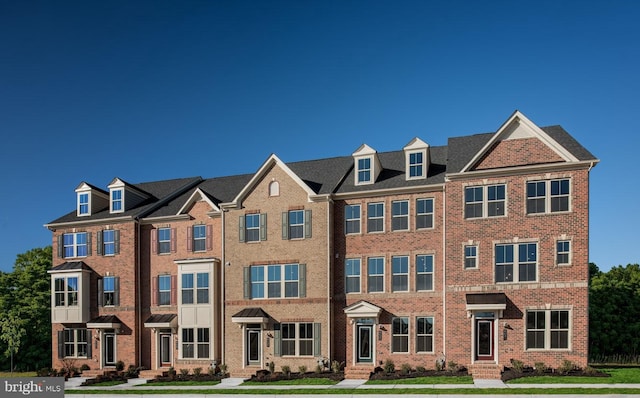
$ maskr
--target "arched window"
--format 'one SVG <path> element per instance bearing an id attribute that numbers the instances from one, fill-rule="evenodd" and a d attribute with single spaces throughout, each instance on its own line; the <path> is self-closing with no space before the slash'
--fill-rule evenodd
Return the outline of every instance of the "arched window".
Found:
<path id="1" fill-rule="evenodd" d="M 280 195 L 280 191 L 279 184 L 277 181 L 272 181 L 269 185 L 269 196 L 278 196 Z"/>

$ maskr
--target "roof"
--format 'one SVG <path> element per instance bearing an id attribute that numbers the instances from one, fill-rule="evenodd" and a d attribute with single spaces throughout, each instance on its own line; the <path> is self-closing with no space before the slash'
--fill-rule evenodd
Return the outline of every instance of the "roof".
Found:
<path id="1" fill-rule="evenodd" d="M 91 320 L 86 324 L 120 324 L 122 323 L 118 317 L 114 315 L 102 315 L 104 316 L 99 316 Z"/>
<path id="2" fill-rule="evenodd" d="M 232 318 L 270 318 L 270 317 L 262 308 L 258 307 L 250 307 L 242 310 L 232 316 Z"/>
<path id="3" fill-rule="evenodd" d="M 472 294 L 466 294 L 466 300 L 467 304 L 472 305 L 500 304 L 506 304 L 506 295 L 503 293 L 474 293 Z"/>
<path id="4" fill-rule="evenodd" d="M 82 261 L 76 261 L 72 262 L 66 262 L 59 265 L 51 268 L 49 272 L 76 271 L 85 270 L 92 271 L 92 268 Z"/>
<path id="5" fill-rule="evenodd" d="M 178 316 L 175 314 L 153 314 L 147 318 L 144 323 L 147 324 L 160 324 L 169 323 Z"/>

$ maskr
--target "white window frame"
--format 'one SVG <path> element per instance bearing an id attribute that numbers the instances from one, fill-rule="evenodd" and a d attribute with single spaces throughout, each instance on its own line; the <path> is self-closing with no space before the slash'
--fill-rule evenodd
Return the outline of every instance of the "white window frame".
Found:
<path id="1" fill-rule="evenodd" d="M 67 307 L 76 307 L 79 305 L 80 297 L 80 276 L 58 276 L 54 277 L 54 298 L 53 303 L 54 307 L 60 308 Z M 69 289 L 69 280 L 75 280 L 76 289 L 74 290 Z M 63 282 L 62 290 L 57 290 L 58 288 L 56 281 L 60 280 L 64 281 Z M 56 297 L 60 294 L 63 299 L 62 303 L 58 305 L 59 301 Z"/>
<path id="2" fill-rule="evenodd" d="M 525 310 L 525 351 L 571 351 L 572 347 L 572 311 L 568 308 L 562 308 L 540 309 L 533 308 Z M 545 315 L 545 323 L 544 328 L 532 329 L 528 329 L 528 315 L 533 312 L 538 313 L 543 312 Z M 544 332 L 544 348 L 529 348 L 527 335 L 529 331 L 538 332 Z M 567 312 L 567 328 L 560 328 L 552 329 L 552 319 L 553 313 L 557 313 L 560 312 Z M 567 334 L 567 347 L 552 348 L 552 332 L 561 332 Z"/>
<path id="3" fill-rule="evenodd" d="M 260 242 L 260 213 L 252 213 L 244 215 L 245 225 L 244 224 L 245 231 L 245 242 Z M 255 236 L 256 239 L 249 239 L 250 236 L 249 231 L 257 231 L 257 234 Z M 249 226 L 249 219 L 257 222 L 253 225 Z"/>
<path id="4" fill-rule="evenodd" d="M 361 204 L 346 204 L 345 207 L 345 228 L 344 226 L 345 235 L 355 235 L 361 233 L 361 222 L 362 208 Z M 357 217 L 350 218 L 353 214 L 350 215 L 349 212 L 350 209 L 354 209 L 357 208 Z M 357 225 L 357 231 L 350 232 L 348 227 L 350 224 Z"/>
<path id="5" fill-rule="evenodd" d="M 527 180 L 525 186 L 525 214 L 529 215 L 552 214 L 557 214 L 568 213 L 572 211 L 572 179 L 568 177 L 562 178 L 554 178 L 546 180 Z M 568 193 L 555 195 L 552 194 L 552 186 L 554 182 L 562 183 L 564 181 L 568 181 Z M 567 210 L 552 210 L 552 198 L 567 197 Z M 528 193 L 529 189 L 529 184 L 539 184 L 543 182 L 545 191 L 543 195 L 532 196 L 530 197 Z M 529 201 L 544 199 L 544 207 L 543 211 L 529 212 Z"/>
<path id="6" fill-rule="evenodd" d="M 194 252 L 205 252 L 207 249 L 207 229 L 206 225 L 202 224 L 192 225 L 192 246 Z M 200 230 L 203 232 L 203 236 L 196 236 L 196 230 Z M 199 249 L 197 248 L 197 244 L 201 244 L 203 248 Z"/>
<path id="7" fill-rule="evenodd" d="M 158 306 L 167 306 L 171 305 L 171 275 L 167 274 L 158 275 Z M 168 289 L 162 288 L 162 283 L 160 283 L 164 280 L 168 281 Z M 166 300 L 166 303 L 163 303 L 162 296 L 163 293 L 168 294 L 168 300 Z"/>
<path id="8" fill-rule="evenodd" d="M 539 253 L 540 247 L 538 241 L 521 241 L 523 242 L 511 243 L 496 243 L 494 246 L 494 280 L 496 284 L 527 283 L 533 283 L 538 281 L 539 277 L 539 266 L 540 257 Z M 533 263 L 533 261 L 528 261 L 528 259 L 520 262 L 519 251 L 521 245 L 536 245 L 535 258 L 535 272 L 536 276 L 535 280 L 520 280 L 520 273 L 519 271 L 520 265 Z M 497 246 L 513 246 L 513 262 L 504 262 L 498 263 L 497 252 Z M 511 281 L 497 281 L 497 266 L 505 266 L 511 263 L 513 276 Z"/>
<path id="9" fill-rule="evenodd" d="M 280 298 L 285 298 L 287 299 L 300 297 L 300 263 L 288 263 L 286 264 L 254 265 L 250 266 L 250 270 L 251 298 L 256 300 Z M 269 296 L 269 284 L 276 284 L 280 286 L 280 296 Z M 287 285 L 292 283 L 297 284 L 297 296 L 287 296 Z M 279 269 L 279 280 L 269 280 L 269 268 Z M 296 269 L 297 279 L 287 279 L 289 276 L 287 270 L 288 267 L 293 267 Z M 262 268 L 262 280 L 253 281 L 253 271 Z M 254 293 L 253 286 L 262 286 L 262 297 L 257 297 Z"/>
<path id="10" fill-rule="evenodd" d="M 283 357 L 312 357 L 314 354 L 314 322 L 284 322 L 280 324 L 281 338 L 281 351 Z M 292 354 L 288 352 L 284 354 L 284 342 L 290 342 L 294 341 L 294 353 Z M 301 343 L 306 342 L 311 344 L 311 354 L 301 354 Z M 293 325 L 295 336 L 292 338 L 289 337 L 285 338 L 283 331 L 286 324 L 288 329 Z M 311 337 L 301 337 L 301 326 L 305 324 L 305 330 L 311 332 Z"/>
<path id="11" fill-rule="evenodd" d="M 492 183 L 494 184 L 480 185 L 473 185 L 465 186 L 463 192 L 463 200 L 464 204 L 463 209 L 463 215 L 465 220 L 477 219 L 481 219 L 503 217 L 507 217 L 507 201 L 508 199 L 506 183 Z M 495 199 L 489 200 L 489 189 L 502 186 L 504 190 L 504 199 L 497 200 Z M 481 189 L 482 197 L 480 200 L 476 199 L 472 201 L 467 201 L 467 189 Z M 481 204 L 481 215 L 467 216 L 467 205 L 476 205 Z M 494 203 L 503 203 L 503 207 L 502 214 L 490 215 L 489 214 L 490 205 Z"/>
<path id="12" fill-rule="evenodd" d="M 367 233 L 381 233 L 385 232 L 385 203 L 383 202 L 369 202 L 371 203 L 367 203 Z M 382 220 L 382 229 L 380 230 L 371 231 L 369 227 L 369 221 L 372 220 Z M 375 217 L 371 217 L 370 206 L 376 206 L 381 205 L 382 211 L 382 215 L 380 216 L 376 215 Z"/>
<path id="13" fill-rule="evenodd" d="M 91 195 L 87 192 L 78 192 L 77 197 L 78 204 L 77 213 L 78 216 L 87 216 L 91 215 Z"/>
<path id="14" fill-rule="evenodd" d="M 287 218 L 288 222 L 288 240 L 299 240 L 305 238 L 305 210 L 289 210 Z M 297 214 L 301 214 L 301 220 L 295 223 L 292 220 L 292 215 L 293 213 Z M 296 231 L 300 231 L 299 236 L 293 236 L 294 227 Z"/>
<path id="15" fill-rule="evenodd" d="M 410 216 L 409 218 L 410 211 L 410 207 L 409 200 L 396 200 L 391 203 L 392 210 L 391 231 L 410 231 Z M 400 219 L 406 219 L 406 228 L 394 228 L 394 221 Z M 404 203 L 406 206 L 406 213 L 402 213 L 396 214 L 396 209 L 403 210 L 402 206 Z"/>
<path id="16" fill-rule="evenodd" d="M 373 156 L 362 156 L 364 157 L 359 157 L 355 159 L 356 168 L 355 173 L 356 171 L 356 181 L 357 181 L 356 185 L 362 185 L 369 184 L 373 183 L 374 169 L 374 161 Z M 368 168 L 365 168 L 363 164 L 361 168 L 361 161 L 368 161 L 369 163 Z M 362 174 L 360 173 L 368 173 L 368 179 L 361 178 Z"/>
<path id="17" fill-rule="evenodd" d="M 124 188 L 115 188 L 111 190 L 110 197 L 110 209 L 111 213 L 120 213 L 124 212 L 124 203 L 125 197 Z M 113 197 L 115 193 L 119 193 L 121 197 L 117 199 Z M 116 205 L 117 204 L 121 205 L 119 209 L 115 209 Z"/>
<path id="18" fill-rule="evenodd" d="M 416 353 L 420 353 L 431 354 L 435 352 L 435 320 L 433 316 L 417 316 L 415 321 L 416 323 L 415 330 L 416 340 L 415 344 L 416 348 Z M 431 338 L 431 351 L 419 351 L 419 346 L 418 341 L 421 337 L 426 338 Z M 431 333 L 419 333 L 419 329 L 418 329 L 421 319 L 430 319 Z"/>
<path id="19" fill-rule="evenodd" d="M 463 252 L 464 258 L 463 267 L 465 270 L 478 269 L 479 259 L 478 253 L 479 251 L 479 246 L 476 244 L 465 244 L 463 247 Z M 471 267 L 467 266 L 468 262 L 469 259 L 473 259 L 474 263 L 473 267 Z M 470 255 L 467 253 L 467 249 L 472 249 L 474 250 L 474 254 Z"/>
<path id="20" fill-rule="evenodd" d="M 89 234 L 86 232 L 76 232 L 74 233 L 65 233 L 62 240 L 63 244 L 63 258 L 74 258 L 87 257 L 89 254 Z M 66 236 L 72 237 L 72 243 L 68 244 L 64 241 Z M 80 248 L 84 247 L 85 251 L 84 255 L 79 254 Z M 78 243 L 80 236 L 84 236 L 84 243 Z M 67 256 L 67 250 L 68 248 L 72 251 L 72 255 Z"/>
<path id="21" fill-rule="evenodd" d="M 196 326 L 192 327 L 187 327 L 181 328 L 180 337 L 180 359 L 194 359 L 192 360 L 211 359 L 211 331 L 209 327 L 199 327 Z M 208 355 L 204 357 L 199 356 L 199 348 L 204 345 L 208 345 Z M 185 356 L 185 348 L 186 344 L 192 346 L 193 356 Z M 208 330 L 208 340 L 200 340 L 200 330 Z M 193 336 L 193 341 L 185 341 L 184 336 L 185 338 L 184 332 L 190 330 Z"/>
<path id="22" fill-rule="evenodd" d="M 427 168 L 426 165 L 426 150 L 420 150 L 416 151 L 412 151 L 408 152 L 406 157 L 407 165 L 406 163 L 407 176 L 407 180 L 424 179 L 426 176 L 425 172 Z M 419 162 L 412 162 L 412 156 L 421 155 L 423 159 Z M 412 176 L 412 170 L 417 167 L 421 168 L 420 169 L 420 173 Z"/>
<path id="23" fill-rule="evenodd" d="M 369 257 L 367 260 L 367 293 L 385 293 L 385 257 L 377 257 Z M 371 272 L 370 265 L 371 267 L 370 260 L 382 260 L 382 272 L 373 274 Z M 382 278 L 382 290 L 378 290 L 372 291 L 371 288 L 372 284 L 371 283 L 371 278 Z"/>
<path id="24" fill-rule="evenodd" d="M 435 210 L 435 206 L 434 208 L 435 203 L 434 198 L 417 198 L 416 201 L 416 217 L 415 226 L 416 230 L 424 230 L 433 229 L 435 224 L 434 216 Z M 431 226 L 427 227 L 419 227 L 418 217 L 431 217 Z M 424 201 L 425 202 L 431 202 L 431 212 L 419 212 L 420 206 L 417 204 Z"/>
<path id="25" fill-rule="evenodd" d="M 362 286 L 362 262 L 360 258 L 346 258 L 345 261 L 345 290 L 344 288 L 346 294 L 356 294 L 361 292 Z M 358 291 L 348 291 L 348 283 L 349 279 L 358 279 Z M 352 266 L 355 267 L 357 262 L 357 274 L 353 273 L 348 273 L 348 269 L 347 265 L 350 263 L 354 265 Z"/>
<path id="26" fill-rule="evenodd" d="M 391 261 L 392 265 L 391 266 L 392 275 L 391 290 L 393 292 L 410 292 L 410 261 L 408 255 L 399 255 L 397 256 L 392 256 Z M 402 277 L 402 276 L 406 277 L 406 289 L 402 290 L 394 290 L 395 281 L 396 277 Z M 396 260 L 402 261 L 399 266 L 406 265 L 406 271 L 400 272 L 396 272 Z M 401 264 L 403 259 L 407 264 Z"/>
<path id="27" fill-rule="evenodd" d="M 570 266 L 572 263 L 572 241 L 569 239 L 558 239 L 556 242 L 556 255 L 555 257 L 557 266 Z M 560 262 L 560 256 L 566 256 L 567 260 L 566 262 Z M 559 245 L 564 244 L 568 245 L 568 248 L 561 248 Z"/>
<path id="28" fill-rule="evenodd" d="M 392 318 L 391 326 L 391 339 L 390 350 L 392 354 L 406 354 L 411 352 L 410 341 L 410 317 L 406 316 L 400 316 Z M 399 338 L 406 338 L 406 344 L 407 346 L 406 351 L 398 351 L 395 346 L 394 341 L 396 337 Z M 396 320 L 403 320 L 404 318 L 406 321 L 406 333 L 395 333 L 395 324 Z"/>
<path id="29" fill-rule="evenodd" d="M 89 348 L 88 345 L 92 343 L 89 339 L 89 331 L 85 328 L 65 328 L 62 333 L 63 337 L 64 353 L 63 358 L 88 358 L 88 352 Z M 85 350 L 84 355 L 79 355 L 79 348 L 81 344 L 86 346 Z M 67 346 L 72 346 L 73 348 L 74 355 L 67 355 Z M 84 337 L 85 341 L 80 342 L 80 332 L 84 332 Z M 69 335 L 69 331 L 70 332 L 72 339 L 68 339 Z"/>
<path id="30" fill-rule="evenodd" d="M 434 291 L 435 289 L 435 259 L 433 254 L 417 254 L 416 257 L 416 291 Z M 420 275 L 431 275 L 431 289 L 423 289 L 419 288 L 418 284 L 418 280 Z M 418 268 L 419 261 L 419 257 L 431 258 L 431 271 L 426 271 L 420 272 Z"/>
<path id="31" fill-rule="evenodd" d="M 172 235 L 172 228 L 166 227 L 162 227 L 157 229 L 157 236 L 158 254 L 162 255 L 171 253 L 172 239 L 175 239 Z M 164 231 L 168 231 L 168 239 L 161 239 L 161 232 L 166 232 Z M 163 250 L 163 244 L 167 246 L 167 250 Z"/>

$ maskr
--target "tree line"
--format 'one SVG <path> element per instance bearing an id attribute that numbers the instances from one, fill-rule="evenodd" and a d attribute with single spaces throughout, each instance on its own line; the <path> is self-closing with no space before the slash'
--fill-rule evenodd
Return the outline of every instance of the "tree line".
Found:
<path id="1" fill-rule="evenodd" d="M 0 272 L 0 370 L 34 371 L 51 366 L 51 288 L 49 271 L 52 266 L 52 247 L 36 248 L 17 256 L 12 272 Z M 640 265 L 634 264 L 613 267 L 608 272 L 603 272 L 593 262 L 589 266 L 589 311 L 590 323 L 589 328 L 590 362 L 629 362 L 640 363 Z"/>

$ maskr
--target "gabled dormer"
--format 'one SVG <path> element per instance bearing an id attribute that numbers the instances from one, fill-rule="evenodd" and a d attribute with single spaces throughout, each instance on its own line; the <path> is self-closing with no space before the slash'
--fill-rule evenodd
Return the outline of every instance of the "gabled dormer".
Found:
<path id="1" fill-rule="evenodd" d="M 109 198 L 106 192 L 83 181 L 76 189 L 77 197 L 77 216 L 81 217 L 85 216 L 89 216 L 105 208 L 108 204 Z"/>
<path id="2" fill-rule="evenodd" d="M 429 151 L 429 145 L 420 139 L 416 137 L 407 144 L 403 149 L 405 156 L 405 160 L 406 180 L 424 179 L 427 177 L 430 160 Z"/>
<path id="3" fill-rule="evenodd" d="M 149 195 L 122 180 L 116 177 L 108 186 L 109 190 L 109 205 L 110 213 L 121 213 L 133 208 L 145 200 L 149 198 Z"/>
<path id="4" fill-rule="evenodd" d="M 361 185 L 374 184 L 382 169 L 378 156 L 377 151 L 365 144 L 362 144 L 353 154 L 355 171 L 354 176 L 354 183 L 356 186 Z"/>

